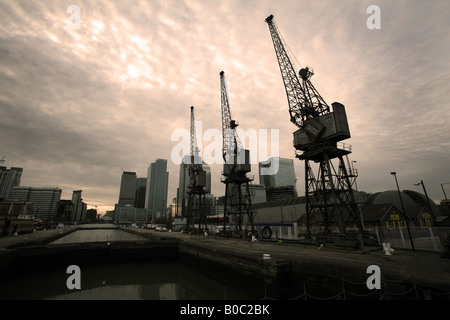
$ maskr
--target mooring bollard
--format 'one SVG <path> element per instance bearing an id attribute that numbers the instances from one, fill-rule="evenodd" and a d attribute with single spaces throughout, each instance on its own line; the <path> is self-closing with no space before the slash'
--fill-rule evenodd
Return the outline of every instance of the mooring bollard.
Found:
<path id="1" fill-rule="evenodd" d="M 389 243 L 387 243 L 387 248 L 391 254 L 394 253 L 395 250 L 392 248 L 391 249 L 391 244 Z"/>
<path id="2" fill-rule="evenodd" d="M 385 255 L 392 255 L 392 252 L 395 251 L 391 248 L 390 243 L 382 243 L 384 252 L 385 252 Z"/>

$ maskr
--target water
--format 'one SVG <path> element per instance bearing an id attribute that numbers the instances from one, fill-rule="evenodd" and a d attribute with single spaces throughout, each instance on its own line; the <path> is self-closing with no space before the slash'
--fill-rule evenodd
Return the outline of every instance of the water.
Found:
<path id="1" fill-rule="evenodd" d="M 0 274 L 0 300 L 8 299 L 21 300 L 31 299 L 62 300 L 206 300 L 240 300 L 259 299 L 263 296 L 252 296 L 245 287 L 238 288 L 227 283 L 198 272 L 190 266 L 184 265 L 180 262 L 136 262 L 128 261 L 113 263 L 88 263 L 78 264 L 81 271 L 81 290 L 68 290 L 66 282 L 71 275 L 66 273 L 67 267 L 54 258 L 48 259 L 43 267 L 37 267 L 31 263 L 29 268 L 25 266 L 7 273 Z M 76 231 L 56 240 L 52 244 L 116 241 L 149 241 L 145 238 L 119 229 L 87 229 Z"/>
<path id="2" fill-rule="evenodd" d="M 143 263 L 120 263 L 80 266 L 81 272 L 81 290 L 69 290 L 65 284 L 70 274 L 66 274 L 66 269 L 54 269 L 50 271 L 44 271 L 9 274 L 5 279 L 0 279 L 0 300 L 10 299 L 19 300 L 34 299 L 57 300 L 192 300 L 241 300 L 256 299 L 243 290 L 233 287 L 228 284 L 216 280 L 180 263 L 165 263 L 147 262 Z"/>
<path id="3" fill-rule="evenodd" d="M 118 241 L 146 241 L 147 239 L 141 236 L 130 233 L 122 230 L 116 229 L 97 229 L 93 230 L 88 229 L 84 230 L 79 230 L 75 231 L 52 242 L 49 244 L 80 243 L 95 242 Z"/>

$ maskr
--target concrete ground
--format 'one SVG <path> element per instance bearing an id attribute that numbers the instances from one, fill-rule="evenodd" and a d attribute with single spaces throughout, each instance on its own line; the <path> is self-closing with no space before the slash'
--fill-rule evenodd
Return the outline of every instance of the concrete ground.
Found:
<path id="1" fill-rule="evenodd" d="M 341 272 L 346 269 L 359 272 L 362 278 L 366 279 L 371 275 L 367 273 L 367 268 L 372 265 L 376 265 L 380 267 L 382 279 L 388 279 L 392 281 L 408 279 L 413 280 L 418 284 L 431 285 L 442 289 L 450 294 L 450 259 L 441 258 L 438 252 L 402 249 L 395 250 L 391 255 L 386 255 L 382 247 L 367 247 L 363 250 L 357 250 L 325 246 L 321 248 L 319 246 L 289 243 L 281 243 L 274 241 L 257 241 L 253 242 L 241 239 L 229 239 L 212 235 L 204 236 L 183 234 L 179 232 L 157 232 L 153 230 L 139 229 L 134 228 L 136 232 L 143 235 L 147 234 L 157 238 L 177 239 L 181 241 L 189 241 L 199 246 L 207 247 L 232 252 L 237 255 L 263 258 L 263 254 L 269 255 L 273 263 L 291 261 L 306 268 L 310 268 L 328 266 L 327 271 L 332 272 Z"/>

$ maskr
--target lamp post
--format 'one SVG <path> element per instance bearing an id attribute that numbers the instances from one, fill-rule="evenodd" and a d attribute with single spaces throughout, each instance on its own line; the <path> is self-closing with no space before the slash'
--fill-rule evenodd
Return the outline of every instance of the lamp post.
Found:
<path id="1" fill-rule="evenodd" d="M 396 175 L 396 172 L 391 172 L 391 176 L 392 174 L 395 178 L 396 183 L 398 192 L 399 195 L 402 208 L 404 217 L 406 222 L 407 229 L 410 240 L 411 246 L 413 251 L 415 251 L 415 249 L 411 235 L 409 225 L 408 219 L 406 215 L 406 212 L 401 195 L 400 189 L 398 183 Z"/>
<path id="2" fill-rule="evenodd" d="M 356 191 L 358 191 L 356 179 L 357 175 L 358 177 L 357 173 L 354 168 L 353 163 L 354 163 L 358 162 L 354 160 L 350 162 L 352 163 L 351 164 L 352 176 L 355 176 L 355 181 L 354 179 Z"/>
<path id="3" fill-rule="evenodd" d="M 442 183 L 441 186 L 442 189 L 444 194 L 445 200 L 449 200 L 448 199 L 445 192 L 443 185 L 448 184 L 450 184 L 450 182 L 445 182 L 447 183 Z"/>
<path id="4" fill-rule="evenodd" d="M 430 210 L 430 214 L 431 213 L 433 217 L 434 215 L 430 200 L 427 194 L 426 189 L 424 185 L 423 180 L 421 180 L 420 183 L 413 184 L 416 186 L 422 185 L 423 191 L 424 189 L 424 193 L 426 197 L 426 199 Z"/>

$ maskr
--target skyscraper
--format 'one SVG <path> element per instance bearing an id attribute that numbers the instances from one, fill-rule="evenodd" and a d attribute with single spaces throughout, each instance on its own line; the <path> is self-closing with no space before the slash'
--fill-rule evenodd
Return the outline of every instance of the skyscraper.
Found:
<path id="1" fill-rule="evenodd" d="M 277 157 L 272 157 L 267 160 L 259 163 L 259 168 L 260 184 L 264 185 L 266 189 L 266 199 L 269 201 L 278 199 L 293 198 L 297 197 L 296 182 L 294 167 L 294 163 L 292 159 L 281 158 Z M 278 169 L 276 173 L 270 175 L 262 174 L 262 169 L 266 169 L 271 167 L 276 168 L 278 164 Z M 264 171 L 270 171 L 269 169 Z"/>
<path id="2" fill-rule="evenodd" d="M 13 201 L 27 202 L 27 214 L 33 216 L 37 219 L 40 219 L 44 221 L 50 221 L 56 218 L 59 206 L 59 203 L 62 191 L 60 188 L 51 188 L 29 187 L 18 187 L 14 187 L 9 198 Z"/>
<path id="3" fill-rule="evenodd" d="M 20 185 L 20 181 L 23 169 L 21 168 L 16 167 L 12 167 L 8 169 L 4 166 L 0 166 L 0 198 L 7 200 L 9 200 L 9 198 L 14 187 L 16 187 Z"/>
<path id="4" fill-rule="evenodd" d="M 158 159 L 153 163 L 151 163 L 148 169 L 146 192 L 145 207 L 147 211 L 152 218 L 155 219 L 166 216 L 167 203 L 168 189 L 168 180 L 169 174 L 167 171 L 167 160 L 163 159 Z"/>
<path id="5" fill-rule="evenodd" d="M 136 189 L 137 181 L 136 173 L 134 172 L 130 172 L 124 171 L 122 175 L 120 188 L 118 206 L 121 207 L 128 205 L 134 206 L 135 204 Z"/>
<path id="6" fill-rule="evenodd" d="M 147 178 L 137 178 L 136 183 L 135 200 L 135 204 L 133 205 L 137 208 L 145 208 L 146 188 L 147 182 Z"/>
<path id="7" fill-rule="evenodd" d="M 73 203 L 72 211 L 70 219 L 72 221 L 82 221 L 83 217 L 83 211 L 84 209 L 82 199 L 82 190 L 74 190 L 72 196 L 72 205 Z"/>
<path id="8" fill-rule="evenodd" d="M 293 186 L 296 192 L 296 180 L 294 167 L 294 163 L 292 159 L 282 158 L 276 157 L 272 157 L 267 160 L 259 163 L 259 174 L 260 184 L 266 185 L 266 188 Z M 275 174 L 271 175 L 261 175 L 261 168 L 268 167 L 272 165 L 277 162 L 278 160 L 278 170 Z"/>

